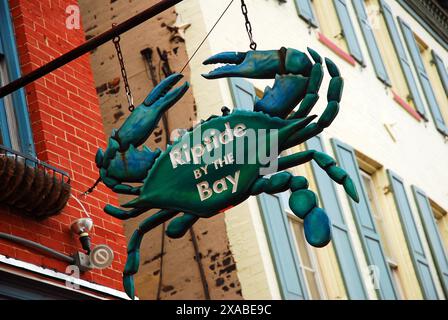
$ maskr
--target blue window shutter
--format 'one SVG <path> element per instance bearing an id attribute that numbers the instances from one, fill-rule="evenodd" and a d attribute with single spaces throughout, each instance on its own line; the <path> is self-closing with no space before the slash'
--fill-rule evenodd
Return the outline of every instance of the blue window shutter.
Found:
<path id="1" fill-rule="evenodd" d="M 358 191 L 360 199 L 359 203 L 355 203 L 353 200 L 349 199 L 356 225 L 361 239 L 368 264 L 379 268 L 379 288 L 377 291 L 379 299 L 397 299 L 396 290 L 394 286 L 388 263 L 384 254 L 384 250 L 380 240 L 367 196 L 359 172 L 359 168 L 354 151 L 351 147 L 335 139 L 332 139 L 333 144 L 340 166 L 345 169 L 352 179 Z"/>
<path id="2" fill-rule="evenodd" d="M 406 42 L 419 78 L 429 106 L 437 128 L 441 133 L 448 135 L 448 131 L 445 124 L 443 117 L 441 113 L 433 90 L 424 65 L 418 46 L 413 33 L 408 24 L 398 17 L 403 33 Z"/>
<path id="3" fill-rule="evenodd" d="M 21 77 L 21 72 L 15 40 L 15 39 L 8 1 L 4 0 L 0 0 L 0 36 L 3 48 L 4 56 L 6 63 L 10 82 Z M 22 152 L 30 155 L 35 156 L 35 152 L 33 139 L 24 89 L 22 88 L 11 94 L 16 118 L 18 126 L 20 146 Z"/>
<path id="4" fill-rule="evenodd" d="M 432 52 L 433 59 L 438 71 L 440 77 L 447 96 L 448 96 L 448 73 L 445 65 L 441 58 L 433 51 Z"/>
<path id="5" fill-rule="evenodd" d="M 383 60 L 376 41 L 374 33 L 372 29 L 365 9 L 364 0 L 352 0 L 358 19 L 360 25 L 364 36 L 371 59 L 373 63 L 376 74 L 379 79 L 387 85 L 391 85 Z"/>
<path id="6" fill-rule="evenodd" d="M 311 0 L 295 0 L 296 6 L 300 17 L 313 26 L 317 27 L 317 21 L 313 12 L 312 3 L 311 5 Z"/>
<path id="7" fill-rule="evenodd" d="M 253 111 L 254 103 L 256 98 L 255 89 L 252 83 L 241 78 L 231 78 L 229 79 L 231 91 L 235 108 Z"/>
<path id="8" fill-rule="evenodd" d="M 337 258 L 344 282 L 347 293 L 349 299 L 358 300 L 364 300 L 368 298 L 365 291 L 364 284 L 355 253 L 352 244 L 349 233 L 335 188 L 334 183 L 322 169 L 314 162 L 311 163 L 315 180 L 318 188 L 319 198 L 323 202 L 323 207 L 328 214 L 332 223 L 332 243 L 335 249 Z M 307 149 L 311 149 L 324 152 L 320 136 L 315 136 L 306 142 Z"/>
<path id="9" fill-rule="evenodd" d="M 346 39 L 350 54 L 360 63 L 364 65 L 362 52 L 358 42 L 356 34 L 348 11 L 347 4 L 345 0 L 334 0 L 334 3 L 336 10 L 343 32 L 345 39 Z"/>
<path id="10" fill-rule="evenodd" d="M 447 255 L 436 224 L 434 215 L 428 199 L 423 191 L 412 185 L 414 195 L 417 205 L 429 243 L 431 251 L 441 282 L 446 297 L 448 297 L 448 264 Z"/>
<path id="11" fill-rule="evenodd" d="M 415 270 L 418 279 L 425 299 L 437 299 L 438 297 L 436 289 L 432 278 L 430 269 L 416 225 L 408 200 L 402 179 L 391 171 L 387 170 L 395 200 L 408 245 L 408 246 Z"/>
<path id="12" fill-rule="evenodd" d="M 389 31 L 390 36 L 394 45 L 398 58 L 406 80 L 410 93 L 411 97 L 414 102 L 417 111 L 424 119 L 428 119 L 427 118 L 424 105 L 415 80 L 414 76 L 413 76 L 410 64 L 399 34 L 397 26 L 396 26 L 393 14 L 388 4 L 384 0 L 380 0 L 380 2 L 384 18 Z M 409 97 L 401 97 L 406 99 Z"/>
<path id="13" fill-rule="evenodd" d="M 304 289 L 304 280 L 299 265 L 299 260 L 293 240 L 285 210 L 282 207 L 280 200 L 277 196 L 265 194 L 258 196 L 261 208 L 264 225 L 267 232 L 267 236 L 277 276 L 283 299 L 293 300 L 300 299 L 308 299 L 307 295 Z"/>

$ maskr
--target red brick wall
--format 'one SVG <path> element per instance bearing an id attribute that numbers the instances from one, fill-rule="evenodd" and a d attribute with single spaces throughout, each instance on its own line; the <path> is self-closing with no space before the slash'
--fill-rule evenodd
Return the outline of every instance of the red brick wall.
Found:
<path id="1" fill-rule="evenodd" d="M 64 170 L 70 174 L 72 185 L 72 194 L 77 196 L 88 188 L 96 179 L 98 175 L 93 158 L 98 147 L 105 147 L 105 136 L 88 55 L 84 56 L 25 87 L 36 150 L 39 159 Z M 9 0 L 15 29 L 20 61 L 23 73 L 29 72 L 85 41 L 83 30 L 68 30 L 65 25 L 67 15 L 65 11 L 67 6 L 78 2 L 66 0 Z M 70 234 L 69 225 L 78 218 L 85 216 L 76 201 L 71 198 L 66 208 L 58 215 L 40 222 L 32 220 L 4 207 L 0 207 L 0 232 L 6 232 L 38 242 L 69 255 L 81 249 L 78 239 Z M 88 198 L 79 197 L 95 222 L 92 234 L 92 245 L 104 243 L 112 247 L 115 253 L 115 261 L 111 268 L 102 271 L 96 270 L 82 274 L 83 279 L 117 289 L 122 291 L 121 276 L 126 256 L 125 241 L 121 222 L 104 214 L 102 208 L 107 203 L 117 204 L 117 197 L 101 184 Z M 66 264 L 0 240 L 0 254 L 63 272 L 66 268 Z"/>

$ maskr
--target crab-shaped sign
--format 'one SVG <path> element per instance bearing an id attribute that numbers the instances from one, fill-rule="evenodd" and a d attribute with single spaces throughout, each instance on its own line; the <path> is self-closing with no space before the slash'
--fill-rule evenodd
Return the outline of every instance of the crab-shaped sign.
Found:
<path id="1" fill-rule="evenodd" d="M 304 142 L 320 133 L 333 122 L 338 112 L 343 88 L 343 81 L 338 69 L 330 59 L 324 59 L 331 78 L 327 96 L 327 107 L 319 118 L 308 116 L 318 99 L 318 92 L 324 75 L 322 58 L 313 49 L 307 49 L 312 60 L 303 52 L 293 49 L 283 49 L 270 51 L 224 52 L 207 59 L 204 64 L 222 63 L 227 64 L 202 76 L 208 79 L 228 77 L 242 77 L 258 79 L 275 79 L 274 87 L 265 89 L 263 97 L 254 104 L 253 111 L 245 111 L 237 108 L 220 116 L 213 116 L 188 131 L 165 150 L 151 150 L 145 146 L 138 149 L 152 133 L 163 114 L 179 100 L 190 87 L 187 82 L 175 89 L 171 90 L 182 78 L 182 74 L 173 74 L 160 83 L 111 136 L 106 151 L 98 150 L 96 160 L 102 181 L 116 193 L 135 195 L 135 199 L 123 205 L 126 210 L 108 205 L 104 208 L 106 213 L 123 220 L 133 218 L 155 208 L 160 210 L 142 222 L 129 241 L 128 256 L 123 275 L 125 292 L 134 299 L 133 275 L 139 270 L 139 250 L 144 234 L 170 219 L 166 232 L 169 237 L 176 238 L 182 237 L 199 218 L 209 218 L 243 202 L 250 196 L 265 193 L 273 194 L 290 190 L 289 204 L 294 214 L 303 219 L 306 239 L 312 246 L 323 247 L 331 240 L 331 225 L 326 213 L 319 207 L 316 195 L 308 189 L 308 183 L 305 177 L 293 175 L 286 169 L 314 160 L 333 180 L 342 185 L 353 200 L 358 201 L 358 197 L 354 184 L 346 172 L 336 165 L 336 161 L 325 153 L 311 150 L 280 156 L 281 152 Z M 129 185 L 138 182 L 139 186 Z"/>

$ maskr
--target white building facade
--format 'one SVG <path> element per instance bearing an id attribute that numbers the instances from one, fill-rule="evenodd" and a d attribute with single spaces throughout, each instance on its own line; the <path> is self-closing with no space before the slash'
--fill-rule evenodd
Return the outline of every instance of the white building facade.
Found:
<path id="1" fill-rule="evenodd" d="M 335 62 L 346 82 L 338 117 L 323 133 L 297 148 L 323 150 L 335 158 L 354 180 L 361 198 L 359 205 L 349 199 L 341 186 L 334 184 L 318 166 L 312 163 L 293 169 L 294 174 L 303 175 L 310 181 L 310 189 L 318 193 L 320 206 L 326 210 L 332 221 L 333 242 L 321 249 L 310 247 L 304 239 L 302 221 L 293 215 L 288 207 L 288 194 L 255 196 L 226 213 L 226 228 L 244 299 L 446 299 L 448 295 L 448 139 L 448 40 L 448 13 L 434 1 L 358 0 L 246 0 L 258 50 L 271 50 L 283 47 L 305 51 L 309 47 Z M 200 75 L 209 71 L 211 66 L 203 66 L 202 61 L 214 54 L 225 51 L 248 51 L 248 40 L 239 1 L 235 1 L 190 63 L 191 81 L 199 120 L 220 113 L 221 107 L 249 107 L 271 81 L 244 79 L 206 80 Z M 206 0 L 189 0 L 175 6 L 180 18 L 191 25 L 184 33 L 190 58 L 230 1 Z M 326 106 L 326 92 L 330 78 L 325 67 L 325 76 L 320 91 L 321 98 L 311 113 L 320 115 Z"/>

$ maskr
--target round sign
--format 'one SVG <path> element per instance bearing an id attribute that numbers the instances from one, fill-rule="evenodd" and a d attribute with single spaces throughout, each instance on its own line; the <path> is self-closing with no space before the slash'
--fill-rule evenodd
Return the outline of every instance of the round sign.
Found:
<path id="1" fill-rule="evenodd" d="M 91 251 L 90 256 L 90 261 L 93 267 L 100 269 L 104 269 L 109 267 L 112 263 L 114 258 L 114 254 L 112 250 L 109 246 L 103 244 L 97 246 Z"/>

